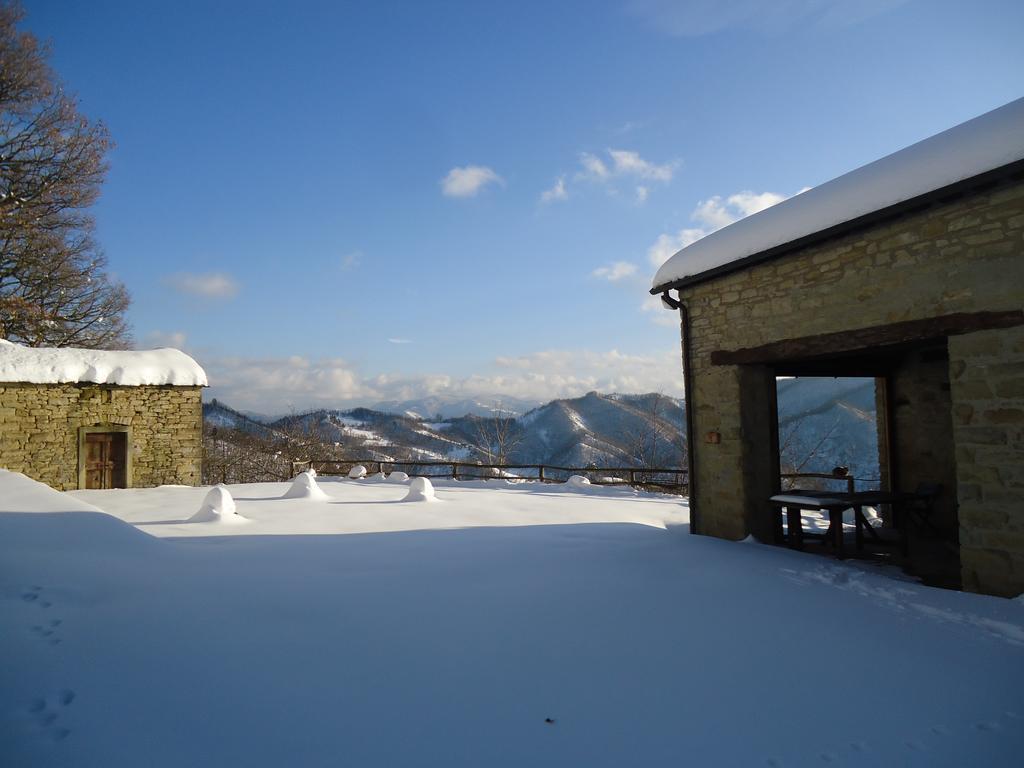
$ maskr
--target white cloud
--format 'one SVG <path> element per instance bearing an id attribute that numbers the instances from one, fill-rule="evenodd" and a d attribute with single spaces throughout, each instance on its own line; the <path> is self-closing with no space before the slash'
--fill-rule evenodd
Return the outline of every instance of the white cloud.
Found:
<path id="1" fill-rule="evenodd" d="M 672 179 L 676 163 L 669 163 L 661 165 L 654 164 L 644 159 L 635 151 L 608 149 L 607 151 L 613 161 L 615 173 L 619 175 L 631 175 L 646 179 L 667 182 Z"/>
<path id="2" fill-rule="evenodd" d="M 233 277 L 223 272 L 214 272 L 212 273 L 178 273 L 164 277 L 164 283 L 182 293 L 211 298 L 215 297 L 228 298 L 235 296 L 238 292 L 239 286 Z"/>
<path id="3" fill-rule="evenodd" d="M 507 375 L 490 377 L 490 382 L 496 386 L 500 381 L 502 394 L 529 399 L 545 400 L 554 397 L 575 397 L 590 391 L 634 393 L 658 391 L 679 397 L 682 392 L 681 369 L 677 352 L 671 350 L 659 355 L 628 355 L 613 349 L 605 352 L 571 350 L 550 350 L 517 357 L 501 357 L 496 360 L 497 366 L 511 372 Z"/>
<path id="4" fill-rule="evenodd" d="M 516 357 L 500 357 L 483 366 L 481 372 L 460 378 L 442 374 L 364 376 L 346 360 L 331 358 L 315 360 L 303 357 L 257 358 L 223 357 L 219 355 L 197 356 L 207 370 L 212 386 L 209 394 L 236 408 L 272 414 L 318 407 L 347 408 L 392 400 L 418 399 L 432 395 L 450 395 L 462 398 L 495 399 L 510 397 L 541 401 L 582 395 L 589 391 L 645 392 L 658 391 L 673 395 L 681 395 L 681 376 L 678 354 L 671 350 L 659 355 L 628 355 L 617 351 L 549 350 Z"/>
<path id="5" fill-rule="evenodd" d="M 679 37 L 695 37 L 714 33 L 729 29 L 744 29 L 766 34 L 778 34 L 798 25 L 813 29 L 841 28 L 858 23 L 904 4 L 908 0 L 857 0 L 779 0 L 769 3 L 758 0 L 689 0 L 685 3 L 674 0 L 631 0 L 630 10 L 658 32 Z"/>
<path id="6" fill-rule="evenodd" d="M 626 121 L 615 130 L 615 133 L 622 135 L 630 133 L 645 126 L 646 122 L 634 121 Z"/>
<path id="7" fill-rule="evenodd" d="M 671 181 L 679 161 L 673 161 L 659 165 L 643 159 L 637 151 L 608 148 L 606 152 L 610 159 L 610 167 L 600 158 L 590 153 L 580 153 L 580 163 L 583 170 L 576 174 L 576 179 L 603 182 L 618 177 L 629 177 L 645 180 L 667 182 Z"/>
<path id="8" fill-rule="evenodd" d="M 648 294 L 645 298 L 640 307 L 641 311 L 645 313 L 649 313 L 652 321 L 657 325 L 678 328 L 680 323 L 679 313 L 667 310 L 662 303 L 660 295 L 652 295 Z"/>
<path id="9" fill-rule="evenodd" d="M 609 177 L 609 170 L 603 161 L 599 158 L 591 153 L 584 152 L 580 154 L 580 163 L 583 167 L 583 171 L 576 175 L 578 179 L 604 180 Z"/>
<path id="10" fill-rule="evenodd" d="M 649 182 L 670 183 L 680 163 L 676 160 L 660 164 L 644 159 L 637 151 L 609 148 L 605 150 L 608 157 L 607 161 L 591 153 L 583 152 L 579 157 L 581 169 L 573 177 L 574 182 L 586 182 L 603 185 L 610 196 L 624 195 L 626 185 L 630 182 L 634 183 L 633 198 L 636 205 L 644 205 L 650 194 Z M 542 200 L 546 201 L 551 189 L 542 195 Z"/>
<path id="11" fill-rule="evenodd" d="M 361 251 L 357 250 L 343 255 L 340 259 L 340 267 L 342 271 L 349 271 L 359 266 L 362 262 L 364 255 Z"/>
<path id="12" fill-rule="evenodd" d="M 663 234 L 659 236 L 653 245 L 649 247 L 647 253 L 650 262 L 654 267 L 659 267 L 679 250 L 698 240 L 707 234 L 706 230 L 698 228 L 684 228 L 673 234 Z"/>
<path id="13" fill-rule="evenodd" d="M 592 276 L 614 282 L 630 276 L 636 273 L 637 267 L 634 263 L 623 261 L 617 261 L 610 265 L 598 268 L 592 272 Z"/>
<path id="14" fill-rule="evenodd" d="M 410 344 L 413 342 L 409 339 L 405 338 L 398 338 L 394 337 L 392 338 L 388 338 L 387 341 L 392 344 L 400 344 L 398 345 L 406 344 Z"/>
<path id="15" fill-rule="evenodd" d="M 554 185 L 541 193 L 540 199 L 542 203 L 546 203 L 561 200 L 566 200 L 568 197 L 565 181 L 565 175 L 558 177 Z"/>
<path id="16" fill-rule="evenodd" d="M 667 233 L 660 235 L 647 251 L 649 261 L 655 268 L 659 267 L 678 251 L 711 233 L 734 222 L 772 206 L 787 199 L 787 195 L 771 192 L 756 193 L 749 191 L 743 191 L 724 198 L 718 195 L 699 202 L 689 217 L 701 226 L 683 228 L 674 233 Z M 805 187 L 797 195 L 809 189 Z"/>
<path id="17" fill-rule="evenodd" d="M 155 330 L 146 334 L 144 338 L 144 348 L 151 349 L 169 347 L 179 349 L 184 349 L 187 339 L 185 333 L 178 331 L 168 332 L 164 332 L 160 330 Z"/>
<path id="18" fill-rule="evenodd" d="M 490 184 L 504 184 L 504 180 L 491 168 L 484 166 L 471 165 L 469 166 L 452 168 L 440 182 L 442 188 L 442 192 L 445 196 L 462 198 L 476 196 L 480 190 Z"/>
<path id="19" fill-rule="evenodd" d="M 691 216 L 693 220 L 699 222 L 709 231 L 713 231 L 786 200 L 787 196 L 771 192 L 755 193 L 748 190 L 731 195 L 724 199 L 719 196 L 715 196 L 699 203 Z"/>
<path id="20" fill-rule="evenodd" d="M 348 403 L 361 398 L 375 399 L 375 392 L 345 360 L 333 358 L 312 360 L 299 356 L 280 358 L 249 358 L 212 356 L 208 361 L 200 355 L 200 361 L 207 373 L 212 385 L 211 394 L 234 407 L 268 413 L 282 413 L 293 407 L 300 410 L 313 407 L 325 407 Z"/>

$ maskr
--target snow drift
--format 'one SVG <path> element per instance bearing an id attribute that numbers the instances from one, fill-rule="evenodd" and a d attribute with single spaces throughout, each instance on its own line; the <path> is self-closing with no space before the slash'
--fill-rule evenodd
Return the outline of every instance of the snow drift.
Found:
<path id="1" fill-rule="evenodd" d="M 208 386 L 206 374 L 194 359 L 179 350 L 170 348 L 141 351 L 117 351 L 70 348 L 29 348 L 0 338 L 0 381 L 48 384 L 84 382 L 127 386 L 148 385 Z"/>
<path id="2" fill-rule="evenodd" d="M 226 486 L 222 484 L 218 484 L 209 491 L 199 509 L 188 521 L 195 523 L 204 523 L 209 522 L 230 524 L 243 522 L 247 520 L 237 513 L 235 502 Z"/>
<path id="3" fill-rule="evenodd" d="M 430 480 L 424 477 L 416 477 L 410 481 L 408 493 L 402 501 L 419 501 L 430 502 L 437 501 L 435 494 L 434 488 Z"/>
<path id="4" fill-rule="evenodd" d="M 294 478 L 290 487 L 281 498 L 290 499 L 301 498 L 315 500 L 323 500 L 328 498 L 327 494 L 320 488 L 315 479 L 316 475 L 315 470 L 311 469 L 300 473 Z"/>

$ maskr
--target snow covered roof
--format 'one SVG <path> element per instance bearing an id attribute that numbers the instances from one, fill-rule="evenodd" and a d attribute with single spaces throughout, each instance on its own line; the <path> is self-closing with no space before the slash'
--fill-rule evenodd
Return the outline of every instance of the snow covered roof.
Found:
<path id="1" fill-rule="evenodd" d="M 1022 98 L 938 134 L 802 193 L 708 235 L 676 253 L 659 269 L 653 280 L 652 293 L 668 288 L 681 281 L 875 212 L 1024 159 L 1024 102 Z"/>
<path id="2" fill-rule="evenodd" d="M 139 351 L 112 351 L 71 348 L 30 348 L 0 338 L 0 382 L 36 383 L 46 384 L 87 382 L 131 386 L 152 385 L 208 386 L 206 373 L 193 358 L 178 350 L 170 348 Z"/>

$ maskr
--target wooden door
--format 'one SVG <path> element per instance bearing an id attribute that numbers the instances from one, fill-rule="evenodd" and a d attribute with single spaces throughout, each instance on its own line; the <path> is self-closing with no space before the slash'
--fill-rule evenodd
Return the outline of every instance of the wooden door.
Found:
<path id="1" fill-rule="evenodd" d="M 85 463 L 86 489 L 126 488 L 126 475 L 127 453 L 126 434 L 122 432 L 96 432 L 85 435 L 86 458 Z"/>

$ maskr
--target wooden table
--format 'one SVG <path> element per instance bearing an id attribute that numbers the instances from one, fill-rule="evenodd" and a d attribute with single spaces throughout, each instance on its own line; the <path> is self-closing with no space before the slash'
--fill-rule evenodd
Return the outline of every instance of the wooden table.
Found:
<path id="1" fill-rule="evenodd" d="M 789 544 L 798 549 L 803 549 L 804 532 L 802 526 L 801 510 L 827 512 L 829 520 L 829 528 L 822 538 L 833 545 L 838 558 L 845 558 L 842 515 L 845 510 L 852 509 L 854 514 L 856 548 L 862 551 L 864 544 L 864 530 L 876 541 L 880 541 L 879 536 L 863 514 L 863 507 L 884 504 L 897 505 L 915 497 L 914 494 L 884 492 L 880 491 L 840 492 L 834 493 L 795 489 L 769 497 L 769 503 L 780 512 L 776 518 L 775 537 L 780 544 L 788 538 Z M 782 514 L 787 519 L 787 536 L 782 533 Z"/>

